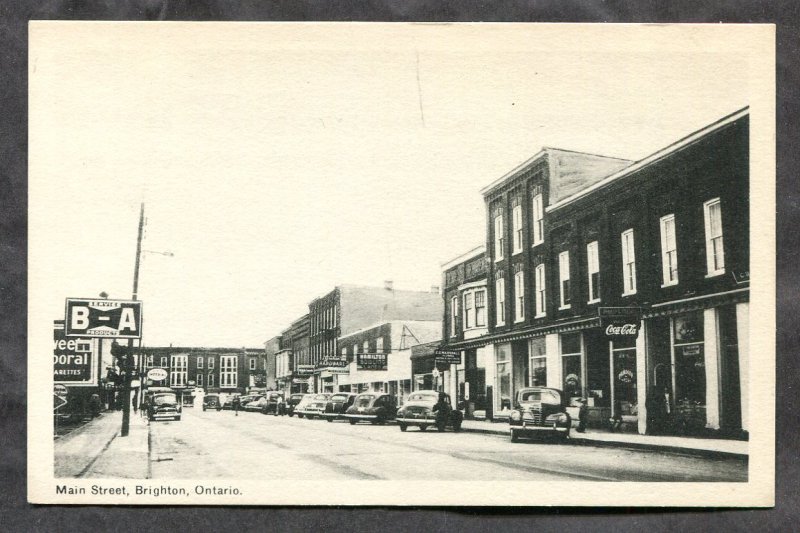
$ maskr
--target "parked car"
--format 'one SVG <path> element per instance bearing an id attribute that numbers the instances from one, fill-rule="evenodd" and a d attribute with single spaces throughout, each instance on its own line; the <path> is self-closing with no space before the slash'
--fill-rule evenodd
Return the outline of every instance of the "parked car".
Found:
<path id="1" fill-rule="evenodd" d="M 531 387 L 519 390 L 516 395 L 514 406 L 509 418 L 511 442 L 517 442 L 520 437 L 530 437 L 534 435 L 553 435 L 565 440 L 569 437 L 572 419 L 566 410 L 567 400 L 563 392 L 557 389 L 540 387 Z"/>
<path id="2" fill-rule="evenodd" d="M 263 398 L 264 402 L 263 402 L 261 410 L 262 414 L 266 414 L 275 413 L 277 409 L 278 403 L 278 398 L 283 398 L 284 394 L 282 391 L 268 391 Z"/>
<path id="3" fill-rule="evenodd" d="M 406 399 L 405 403 L 397 412 L 396 419 L 401 431 L 406 431 L 409 426 L 417 426 L 421 431 L 425 431 L 429 426 L 435 426 L 439 432 L 444 431 L 448 425 L 455 431 L 460 431 L 463 419 L 462 413 L 458 410 L 452 408 L 450 397 L 446 393 L 429 390 L 412 392 Z"/>
<path id="4" fill-rule="evenodd" d="M 357 394 L 344 392 L 333 394 L 325 405 L 325 409 L 321 416 L 325 418 L 329 422 L 340 419 L 344 419 L 344 415 L 347 409 L 352 406 Z"/>
<path id="5" fill-rule="evenodd" d="M 248 394 L 250 395 L 241 396 L 239 400 L 240 400 L 240 408 L 244 409 L 248 403 L 254 402 L 262 398 L 264 395 L 252 394 Z"/>
<path id="6" fill-rule="evenodd" d="M 222 409 L 226 410 L 230 410 L 234 409 L 235 401 L 241 398 L 241 393 L 228 393 L 220 396 L 222 400 Z"/>
<path id="7" fill-rule="evenodd" d="M 300 402 L 304 398 L 305 394 L 300 393 L 296 393 L 290 395 L 286 402 L 286 412 L 290 417 L 294 415 L 295 408 Z"/>
<path id="8" fill-rule="evenodd" d="M 308 394 L 304 394 L 298 403 L 294 407 L 292 413 L 297 415 L 299 419 L 304 417 L 304 411 L 314 398 L 315 394 L 310 393 Z"/>
<path id="9" fill-rule="evenodd" d="M 258 399 L 249 401 L 244 404 L 243 410 L 250 412 L 260 412 L 263 408 L 267 401 L 265 396 L 259 396 Z"/>
<path id="10" fill-rule="evenodd" d="M 299 404 L 295 409 L 298 414 L 298 416 L 303 415 L 309 419 L 316 417 L 320 417 L 325 410 L 325 406 L 332 395 L 331 393 L 318 393 L 313 395 L 312 399 L 304 406 L 301 409 Z"/>
<path id="11" fill-rule="evenodd" d="M 181 419 L 181 412 L 182 408 L 176 394 L 173 391 L 168 393 L 162 393 L 154 394 L 148 403 L 148 420 L 153 421 L 163 419 L 172 419 L 178 421 Z"/>
<path id="12" fill-rule="evenodd" d="M 204 412 L 208 409 L 214 409 L 218 411 L 222 410 L 222 405 L 221 400 L 218 394 L 211 393 L 204 395 L 202 407 Z"/>
<path id="13" fill-rule="evenodd" d="M 354 400 L 353 405 L 346 410 L 345 416 L 352 426 L 360 421 L 368 421 L 374 424 L 382 424 L 389 420 L 394 419 L 397 411 L 396 402 L 393 396 L 389 394 L 373 392 L 359 394 Z"/>

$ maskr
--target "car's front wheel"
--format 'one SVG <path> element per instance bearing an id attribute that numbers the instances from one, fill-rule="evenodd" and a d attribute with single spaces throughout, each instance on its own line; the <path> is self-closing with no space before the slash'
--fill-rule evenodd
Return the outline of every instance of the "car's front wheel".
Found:
<path id="1" fill-rule="evenodd" d="M 326 420 L 331 423 L 333 422 L 333 418 L 331 417 L 327 417 Z"/>
<path id="2" fill-rule="evenodd" d="M 298 418 L 302 419 L 304 415 L 300 413 L 297 414 Z"/>
<path id="3" fill-rule="evenodd" d="M 421 431 L 425 431 L 427 429 L 427 425 L 423 425 L 425 424 L 421 425 L 420 424 L 419 428 Z"/>
<path id="4" fill-rule="evenodd" d="M 354 425 L 356 424 L 356 420 L 350 419 L 352 420 L 349 420 L 350 425 Z"/>

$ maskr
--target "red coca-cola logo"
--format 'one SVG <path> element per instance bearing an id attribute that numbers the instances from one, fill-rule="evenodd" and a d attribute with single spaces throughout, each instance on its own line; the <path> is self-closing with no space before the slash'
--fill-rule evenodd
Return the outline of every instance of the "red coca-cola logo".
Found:
<path id="1" fill-rule="evenodd" d="M 606 327 L 605 334 L 610 336 L 615 335 L 619 335 L 634 336 L 638 334 L 638 324 L 633 324 L 615 325 L 611 324 Z"/>

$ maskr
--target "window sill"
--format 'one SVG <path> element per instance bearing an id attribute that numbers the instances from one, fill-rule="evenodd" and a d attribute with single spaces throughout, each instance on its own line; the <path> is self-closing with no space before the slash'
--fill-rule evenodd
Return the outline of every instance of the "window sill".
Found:
<path id="1" fill-rule="evenodd" d="M 571 304 L 567 304 L 559 307 L 558 310 L 567 310 L 571 309 Z"/>
<path id="2" fill-rule="evenodd" d="M 707 279 L 721 276 L 725 274 L 725 272 L 723 269 L 722 271 L 718 271 L 713 273 L 709 273 L 704 277 Z"/>
<path id="3" fill-rule="evenodd" d="M 623 294 L 620 296 L 625 297 L 632 296 L 636 294 L 636 291 L 632 291 L 634 292 L 621 293 Z"/>
<path id="4" fill-rule="evenodd" d="M 534 248 L 542 244 L 544 244 L 544 241 L 540 241 L 538 242 L 534 242 L 531 247 Z"/>
<path id="5" fill-rule="evenodd" d="M 499 322 L 501 323 L 496 323 L 495 327 L 503 327 L 505 326 L 505 322 Z"/>
<path id="6" fill-rule="evenodd" d="M 533 317 L 537 319 L 544 318 L 547 316 L 546 313 L 544 314 L 538 314 Z"/>
<path id="7" fill-rule="evenodd" d="M 601 302 L 601 300 L 599 299 L 595 299 L 587 301 L 587 305 L 591 305 L 596 304 Z"/>
<path id="8" fill-rule="evenodd" d="M 678 285 L 678 281 L 672 281 L 674 282 L 670 282 L 661 284 L 661 288 L 664 288 L 676 286 Z"/>
<path id="9" fill-rule="evenodd" d="M 502 256 L 497 258 L 496 257 L 493 261 L 494 263 L 498 263 L 503 261 L 504 259 L 504 257 Z"/>
<path id="10" fill-rule="evenodd" d="M 520 250 L 517 250 L 512 253 L 512 257 L 520 254 L 524 251 L 522 249 L 518 249 Z"/>
<path id="11" fill-rule="evenodd" d="M 522 317 L 514 320 L 514 324 L 516 324 L 521 323 L 525 321 L 525 319 L 526 318 Z"/>

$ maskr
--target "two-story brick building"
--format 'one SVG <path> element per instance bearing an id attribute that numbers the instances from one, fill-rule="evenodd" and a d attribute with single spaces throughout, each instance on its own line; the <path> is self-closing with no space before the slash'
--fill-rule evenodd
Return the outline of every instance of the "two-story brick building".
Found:
<path id="1" fill-rule="evenodd" d="M 749 277 L 748 113 L 745 108 L 636 162 L 551 149 L 546 149 L 483 190 L 487 211 L 487 331 L 470 339 L 461 325 L 451 320 L 444 330 L 448 349 L 484 349 L 486 386 L 492 387 L 490 403 L 500 414 L 509 407 L 515 391 L 529 384 L 544 384 L 564 390 L 572 398 L 586 398 L 593 423 L 602 424 L 617 414 L 646 432 L 648 421 L 663 431 L 699 425 L 709 429 L 746 430 L 747 308 Z M 669 412 L 670 428 L 654 417 L 654 410 Z"/>

